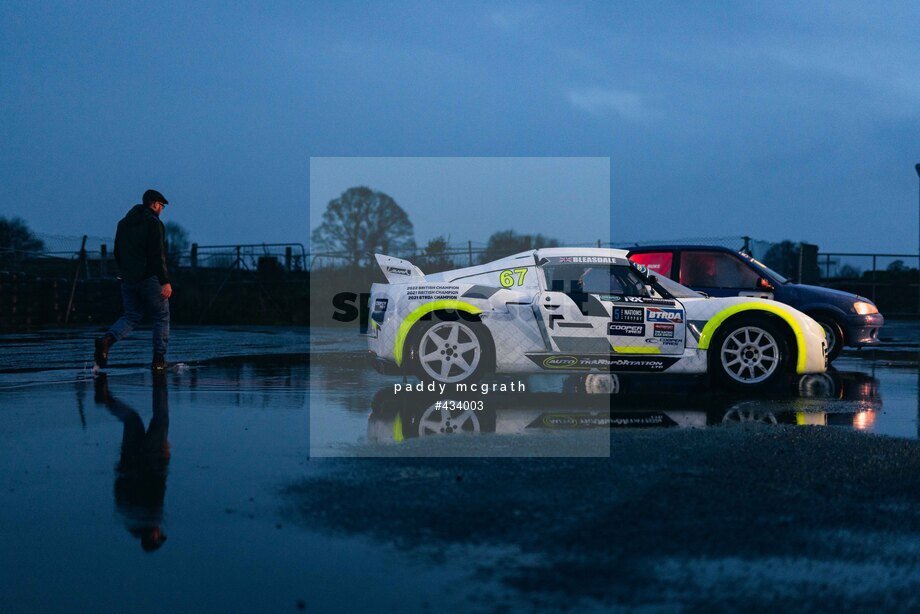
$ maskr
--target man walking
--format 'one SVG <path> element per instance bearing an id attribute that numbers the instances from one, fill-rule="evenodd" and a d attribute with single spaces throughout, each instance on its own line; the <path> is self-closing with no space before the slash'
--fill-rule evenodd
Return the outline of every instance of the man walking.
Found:
<path id="1" fill-rule="evenodd" d="M 153 321 L 153 371 L 162 371 L 166 369 L 165 355 L 167 350 L 170 320 L 168 300 L 172 293 L 166 262 L 165 229 L 159 217 L 168 202 L 160 192 L 150 189 L 143 194 L 142 204 L 135 205 L 118 224 L 115 241 L 114 253 L 120 274 L 124 314 L 103 337 L 97 338 L 95 344 L 95 362 L 100 367 L 106 367 L 109 349 L 116 341 L 126 338 L 147 314 Z"/>

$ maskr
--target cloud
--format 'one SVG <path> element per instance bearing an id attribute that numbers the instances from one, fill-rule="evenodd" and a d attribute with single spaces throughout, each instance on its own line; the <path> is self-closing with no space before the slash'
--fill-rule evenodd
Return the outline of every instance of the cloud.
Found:
<path id="1" fill-rule="evenodd" d="M 613 114 L 627 120 L 642 122 L 648 119 L 655 113 L 644 103 L 642 96 L 635 92 L 611 88 L 580 88 L 567 91 L 567 99 L 574 108 L 594 115 L 601 116 Z"/>

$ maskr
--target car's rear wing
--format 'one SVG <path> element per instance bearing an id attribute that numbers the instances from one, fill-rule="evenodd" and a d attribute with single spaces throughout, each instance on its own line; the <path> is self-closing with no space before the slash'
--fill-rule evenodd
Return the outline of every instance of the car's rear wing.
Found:
<path id="1" fill-rule="evenodd" d="M 375 258 L 389 283 L 407 283 L 424 281 L 425 277 L 420 269 L 409 261 L 381 254 L 375 254 Z"/>

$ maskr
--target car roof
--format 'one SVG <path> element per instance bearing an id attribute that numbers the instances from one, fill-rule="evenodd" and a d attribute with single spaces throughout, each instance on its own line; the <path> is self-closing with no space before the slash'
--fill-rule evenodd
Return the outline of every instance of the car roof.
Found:
<path id="1" fill-rule="evenodd" d="M 720 245 L 638 245 L 628 249 L 630 254 L 642 254 L 648 252 L 668 252 L 672 251 L 693 252 L 724 252 L 727 254 L 738 254 L 742 250 L 734 249 Z"/>
<path id="2" fill-rule="evenodd" d="M 542 248 L 535 251 L 538 258 L 549 258 L 569 256 L 599 256 L 617 258 L 627 258 L 628 251 L 624 249 L 589 247 L 554 247 L 550 248 Z"/>
<path id="3" fill-rule="evenodd" d="M 715 245 L 667 245 L 637 246 L 628 248 L 628 252 L 631 254 L 647 252 L 666 251 L 718 251 L 736 254 L 740 251 L 727 247 Z"/>

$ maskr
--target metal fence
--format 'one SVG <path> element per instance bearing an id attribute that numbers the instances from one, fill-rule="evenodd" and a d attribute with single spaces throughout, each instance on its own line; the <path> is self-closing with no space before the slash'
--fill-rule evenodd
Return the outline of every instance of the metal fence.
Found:
<path id="1" fill-rule="evenodd" d="M 70 260 L 77 269 L 77 274 L 84 279 L 106 278 L 116 275 L 112 239 L 101 237 L 70 237 L 50 235 L 39 235 L 45 246 L 42 251 L 24 251 L 0 247 L 0 270 L 22 271 L 38 274 L 53 270 L 58 270 Z M 232 269 L 256 271 L 276 270 L 289 272 L 306 271 L 308 258 L 305 246 L 299 243 L 271 243 L 220 245 L 200 245 L 195 243 L 183 250 L 167 250 L 170 268 L 227 270 Z"/>
<path id="2" fill-rule="evenodd" d="M 821 252 L 818 255 L 818 269 L 820 273 L 820 284 L 865 296 L 878 304 L 887 315 L 920 316 L 920 256 L 915 254 L 879 253 Z"/>
<path id="3" fill-rule="evenodd" d="M 471 241 L 441 245 L 434 249 L 427 247 L 399 248 L 385 250 L 386 254 L 411 261 L 424 271 L 431 272 L 476 265 L 509 255 L 518 251 L 525 251 L 534 247 L 524 244 L 505 252 L 489 248 L 487 243 Z M 628 241 L 605 242 L 600 240 L 589 242 L 559 242 L 566 247 L 602 247 L 627 249 L 631 247 L 647 245 L 718 245 L 738 250 L 745 249 L 756 258 L 762 258 L 773 243 L 766 241 L 760 241 L 742 236 L 725 236 L 692 239 Z M 346 252 L 338 251 L 311 252 L 309 264 L 310 270 L 319 270 L 343 268 L 353 265 L 354 256 Z M 367 253 L 359 261 L 358 265 L 371 265 L 373 260 Z"/>
<path id="4" fill-rule="evenodd" d="M 864 295 L 877 302 L 893 315 L 920 315 L 920 257 L 916 254 L 837 252 L 818 252 L 816 283 Z M 301 243 L 255 243 L 231 245 L 192 245 L 186 249 L 169 253 L 170 266 L 179 270 L 250 271 L 262 273 L 304 272 L 310 270 L 340 269 L 351 265 L 351 258 L 344 252 L 309 253 Z M 68 279 L 102 279 L 116 275 L 111 238 L 90 236 L 80 237 L 38 234 L 45 248 L 34 253 L 0 248 L 0 270 L 26 272 L 36 275 L 67 270 Z M 408 259 L 428 273 L 474 265 L 507 255 L 490 248 L 486 242 L 466 242 L 388 251 L 390 255 Z M 746 251 L 762 262 L 774 243 L 745 236 L 722 236 L 659 240 L 571 243 L 564 245 L 580 247 L 612 247 L 625 248 L 657 244 L 678 245 L 716 245 Z M 370 258 L 361 264 L 371 265 Z"/>

